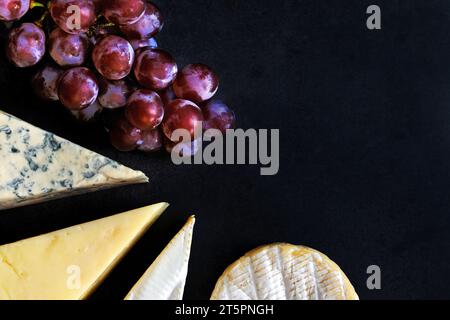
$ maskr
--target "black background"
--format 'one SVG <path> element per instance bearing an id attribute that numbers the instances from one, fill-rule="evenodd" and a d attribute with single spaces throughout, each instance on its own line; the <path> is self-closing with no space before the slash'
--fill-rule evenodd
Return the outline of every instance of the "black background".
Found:
<path id="1" fill-rule="evenodd" d="M 395 299 L 450 298 L 448 274 L 450 270 L 449 194 L 450 186 L 450 24 L 450 4 L 447 0 L 435 1 L 398 0 L 376 1 L 382 11 L 382 30 L 370 31 L 366 28 L 366 8 L 374 1 L 352 0 L 284 0 L 272 1 L 250 0 L 157 0 L 166 17 L 166 26 L 158 38 L 160 46 L 172 52 L 181 66 L 191 62 L 203 62 L 216 69 L 221 78 L 220 96 L 234 108 L 242 128 L 279 128 L 281 133 L 280 173 L 276 176 L 261 177 L 257 166 L 174 166 L 166 154 L 117 153 L 109 144 L 106 135 L 100 127 L 79 126 L 57 105 L 47 105 L 34 98 L 29 88 L 30 70 L 14 69 L 0 55 L 0 105 L 4 110 L 136 169 L 144 170 L 151 178 L 151 184 L 110 190 L 2 212 L 0 218 L 0 243 L 10 242 L 160 201 L 169 201 L 171 206 L 93 295 L 94 299 L 121 299 L 192 213 L 198 216 L 185 295 L 185 299 L 207 299 L 224 269 L 247 251 L 263 244 L 280 241 L 311 246 L 329 255 L 347 274 L 362 299 Z M 366 268 L 374 263 L 382 268 L 382 290 L 369 291 L 366 287 Z"/>

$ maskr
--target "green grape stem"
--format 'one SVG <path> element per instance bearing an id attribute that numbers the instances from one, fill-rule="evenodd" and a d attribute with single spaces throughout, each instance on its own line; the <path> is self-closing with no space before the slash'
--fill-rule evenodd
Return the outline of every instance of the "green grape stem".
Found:
<path id="1" fill-rule="evenodd" d="M 89 37 L 93 36 L 96 32 L 98 29 L 103 28 L 114 27 L 115 25 L 115 24 L 110 22 L 102 23 L 98 23 L 98 21 L 101 16 L 102 15 L 99 15 L 96 20 L 96 23 L 90 27 L 88 31 L 86 32 Z"/>
<path id="2" fill-rule="evenodd" d="M 110 22 L 106 22 L 108 23 L 97 24 L 96 27 L 100 28 L 113 27 L 115 26 L 115 24 Z"/>
<path id="3" fill-rule="evenodd" d="M 36 21 L 34 23 L 41 28 L 43 27 L 44 20 L 46 19 L 49 13 L 48 11 L 45 11 L 40 18 Z"/>
<path id="4" fill-rule="evenodd" d="M 33 9 L 37 7 L 43 8 L 47 8 L 45 7 L 47 6 L 42 3 L 36 0 L 32 0 L 30 4 L 30 9 Z"/>

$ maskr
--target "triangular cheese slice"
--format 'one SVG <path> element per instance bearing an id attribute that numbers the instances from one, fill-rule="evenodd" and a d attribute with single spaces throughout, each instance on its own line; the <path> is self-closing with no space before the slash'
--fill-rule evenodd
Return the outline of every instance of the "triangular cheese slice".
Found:
<path id="1" fill-rule="evenodd" d="M 140 279 L 128 294 L 124 300 L 182 300 L 188 271 L 188 267 L 190 255 L 195 218 L 191 217 L 186 224 L 171 241 Z"/>
<path id="2" fill-rule="evenodd" d="M 228 267 L 217 283 L 211 298 L 213 300 L 357 300 L 358 296 L 350 282 L 339 266 L 323 254 L 310 248 L 281 243 L 277 243 L 255 249 L 244 256 Z"/>
<path id="3" fill-rule="evenodd" d="M 167 207 L 166 202 L 142 208 L 39 236 L 14 243 L 0 246 L 0 299 L 25 300 L 72 300 L 86 298 L 101 282 L 124 255 Z"/>
<path id="4" fill-rule="evenodd" d="M 34 126 L 8 114 L 0 111 L 0 210 L 21 206 L 92 191 L 130 184 L 147 182 L 148 178 L 141 172 L 130 169 L 112 160 Z"/>

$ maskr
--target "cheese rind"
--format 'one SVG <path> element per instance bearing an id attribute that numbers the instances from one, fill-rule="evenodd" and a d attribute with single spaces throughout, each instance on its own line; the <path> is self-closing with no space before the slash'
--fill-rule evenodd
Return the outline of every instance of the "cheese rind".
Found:
<path id="1" fill-rule="evenodd" d="M 192 216 L 184 226 L 171 241 L 131 290 L 125 298 L 125 300 L 182 300 L 187 276 L 193 234 L 193 230 L 196 218 Z"/>
<path id="2" fill-rule="evenodd" d="M 358 296 L 350 282 L 341 269 L 331 260 L 323 254 L 310 248 L 281 243 L 264 246 L 251 251 L 228 267 L 217 283 L 210 300 L 357 300 Z"/>
<path id="3" fill-rule="evenodd" d="M 101 282 L 126 253 L 142 235 L 159 217 L 169 204 L 161 203 L 79 225 L 46 234 L 6 245 L 0 246 L 0 300 L 73 300 L 86 298 Z"/>
<path id="4" fill-rule="evenodd" d="M 130 169 L 112 160 L 34 126 L 4 112 L 0 111 L 0 210 L 37 203 L 68 196 L 124 185 L 148 182 L 148 178 L 141 172 Z"/>

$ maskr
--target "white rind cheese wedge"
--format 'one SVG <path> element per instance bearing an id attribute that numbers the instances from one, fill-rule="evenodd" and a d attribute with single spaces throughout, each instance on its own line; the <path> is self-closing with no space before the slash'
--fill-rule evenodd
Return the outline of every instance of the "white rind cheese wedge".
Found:
<path id="1" fill-rule="evenodd" d="M 287 244 L 273 244 L 258 248 L 250 252 L 228 267 L 217 283 L 211 298 L 213 300 L 357 300 L 358 296 L 350 282 L 341 269 L 325 255 L 315 250 L 306 247 Z"/>
<path id="2" fill-rule="evenodd" d="M 141 172 L 130 169 L 112 160 L 34 126 L 10 115 L 0 110 L 0 210 L 37 203 L 63 197 L 124 185 L 148 182 L 148 178 Z"/>
<path id="3" fill-rule="evenodd" d="M 188 271 L 188 267 L 190 255 L 195 218 L 192 216 L 181 230 L 171 241 L 140 279 L 128 294 L 124 300 L 182 300 Z"/>
<path id="4" fill-rule="evenodd" d="M 90 295 L 125 254 L 151 225 L 155 222 L 167 207 L 167 202 L 134 210 L 109 217 L 6 245 L 0 246 L 0 300 L 70 300 L 83 299 Z"/>

